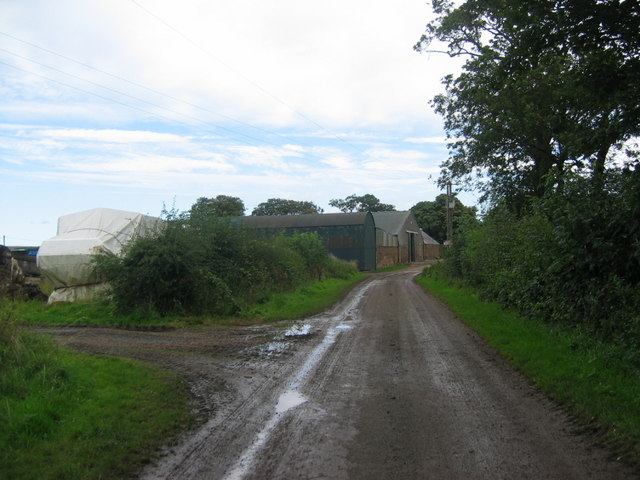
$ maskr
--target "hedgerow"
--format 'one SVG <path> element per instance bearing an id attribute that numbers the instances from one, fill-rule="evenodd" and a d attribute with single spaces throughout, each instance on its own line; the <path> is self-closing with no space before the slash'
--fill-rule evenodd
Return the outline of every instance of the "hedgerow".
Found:
<path id="1" fill-rule="evenodd" d="M 299 286 L 312 281 L 331 277 L 344 277 L 356 272 L 355 267 L 330 257 L 317 233 L 299 233 L 289 236 L 282 234 L 270 237 L 260 236 L 241 227 L 239 223 L 230 218 L 203 215 L 193 216 L 171 212 L 167 216 L 164 227 L 151 236 L 137 239 L 131 242 L 120 257 L 96 256 L 95 261 L 96 272 L 109 284 L 108 296 L 120 311 L 146 310 L 164 314 L 204 314 L 225 315 L 234 314 L 256 303 L 264 302 L 274 293 L 292 290 Z"/>
<path id="2" fill-rule="evenodd" d="M 457 232 L 454 244 L 448 251 L 445 263 L 434 272 L 461 279 L 477 287 L 486 298 L 496 300 L 524 314 L 586 330 L 640 352 L 640 168 L 608 171 L 605 188 L 594 189 L 591 179 L 579 176 L 567 177 L 561 191 L 533 201 L 527 213 L 517 215 L 501 205 L 495 206 L 486 216 L 480 226 Z"/>

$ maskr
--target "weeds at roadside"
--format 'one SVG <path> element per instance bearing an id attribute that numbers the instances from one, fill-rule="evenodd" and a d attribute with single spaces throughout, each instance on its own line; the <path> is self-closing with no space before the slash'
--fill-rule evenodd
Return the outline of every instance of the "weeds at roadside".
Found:
<path id="1" fill-rule="evenodd" d="M 266 302 L 251 307 L 241 313 L 242 317 L 249 319 L 261 319 L 267 321 L 274 321 L 290 319 L 298 319 L 319 313 L 327 309 L 337 302 L 351 289 L 365 278 L 365 274 L 359 273 L 345 279 L 327 279 L 301 287 L 290 293 L 273 294 Z"/>
<path id="2" fill-rule="evenodd" d="M 105 302 L 52 305 L 37 301 L 23 302 L 0 302 L 0 306 L 13 309 L 16 319 L 21 323 L 29 325 L 60 325 L 81 326 L 85 325 L 148 329 L 176 328 L 195 326 L 235 326 L 255 324 L 264 321 L 273 321 L 300 318 L 318 313 L 332 306 L 350 289 L 365 278 L 364 274 L 358 273 L 342 278 L 329 278 L 304 285 L 291 292 L 270 294 L 262 303 L 244 306 L 239 314 L 214 316 L 210 315 L 168 315 L 164 316 L 150 312 L 135 311 L 129 314 L 118 314 L 112 306 Z"/>
<path id="3" fill-rule="evenodd" d="M 0 478 L 21 480 L 51 478 L 80 479 L 111 479 L 128 477 L 137 470 L 154 450 L 191 420 L 186 404 L 186 390 L 176 379 L 165 372 L 134 361 L 75 353 L 60 349 L 45 337 L 21 330 L 11 310 L 4 305 L 0 310 Z"/>
<path id="4" fill-rule="evenodd" d="M 602 430 L 608 442 L 618 451 L 620 456 L 635 464 L 640 464 L 640 370 L 620 348 L 587 336 L 581 332 L 522 317 L 496 303 L 482 301 L 473 290 L 459 286 L 452 286 L 443 281 L 422 275 L 416 278 L 421 285 L 446 303 L 461 320 L 475 330 L 514 366 L 525 374 L 534 384 L 558 403 L 564 406 L 581 421 Z"/>

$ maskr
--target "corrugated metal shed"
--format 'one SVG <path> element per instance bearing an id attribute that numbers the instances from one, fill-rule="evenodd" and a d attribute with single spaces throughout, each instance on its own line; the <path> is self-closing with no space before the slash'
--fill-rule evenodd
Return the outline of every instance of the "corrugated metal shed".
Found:
<path id="1" fill-rule="evenodd" d="M 356 261 L 360 270 L 372 270 L 376 268 L 376 247 L 375 224 L 371 213 L 339 213 L 272 216 L 247 216 L 240 219 L 241 224 L 247 228 L 262 231 L 268 234 L 274 234 L 281 231 L 290 232 L 317 232 L 329 252 L 338 258 L 348 261 Z"/>
<path id="2" fill-rule="evenodd" d="M 371 214 L 367 213 L 355 212 L 357 213 L 340 213 L 318 214 L 285 215 L 273 216 L 250 216 L 242 217 L 241 221 L 246 226 L 250 228 L 294 228 L 317 227 L 345 226 L 352 225 L 363 225 Z"/>

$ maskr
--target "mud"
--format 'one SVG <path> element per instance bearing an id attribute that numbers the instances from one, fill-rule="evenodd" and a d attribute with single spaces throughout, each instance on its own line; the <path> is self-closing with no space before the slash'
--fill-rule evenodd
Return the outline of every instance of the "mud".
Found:
<path id="1" fill-rule="evenodd" d="M 412 282 L 417 269 L 374 275 L 331 311 L 296 323 L 229 329 L 202 328 L 160 332 L 145 332 L 90 328 L 45 329 L 63 344 L 94 353 L 126 356 L 152 362 L 175 371 L 189 383 L 197 425 L 171 446 L 167 446 L 140 476 L 144 479 L 538 479 L 615 479 L 638 478 L 637 472 L 616 461 L 589 436 L 580 434 L 569 417 L 535 390 L 442 305 Z"/>

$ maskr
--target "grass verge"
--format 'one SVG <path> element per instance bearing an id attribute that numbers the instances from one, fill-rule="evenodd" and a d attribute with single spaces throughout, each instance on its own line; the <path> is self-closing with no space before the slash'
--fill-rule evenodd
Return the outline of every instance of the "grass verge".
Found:
<path id="1" fill-rule="evenodd" d="M 155 450 L 191 421 L 186 405 L 187 393 L 183 385 L 166 371 L 131 360 L 82 354 L 59 348 L 45 337 L 20 331 L 8 313 L 3 310 L 0 317 L 0 478 L 23 479 L 107 479 L 128 478 L 137 472 Z"/>
<path id="2" fill-rule="evenodd" d="M 521 371 L 540 389 L 557 402 L 567 407 L 569 411 L 585 424 L 602 434 L 603 438 L 618 455 L 637 465 L 640 460 L 640 371 L 628 358 L 628 353 L 618 347 L 604 343 L 576 331 L 521 317 L 515 313 L 502 308 L 499 304 L 481 301 L 472 289 L 449 285 L 441 281 L 421 275 L 416 279 L 422 286 L 445 302 L 458 317 L 476 331 L 514 366 Z"/>
<path id="3" fill-rule="evenodd" d="M 247 307 L 238 315 L 222 317 L 198 316 L 164 316 L 147 312 L 137 312 L 127 315 L 116 314 L 109 304 L 104 302 L 52 305 L 37 301 L 19 302 L 1 301 L 0 305 L 12 308 L 16 317 L 21 323 L 35 325 L 43 324 L 52 325 L 131 326 L 144 327 L 181 327 L 199 325 L 208 325 L 231 326 L 270 321 L 301 318 L 318 313 L 330 307 L 358 283 L 366 278 L 366 274 L 358 273 L 344 279 L 330 278 L 297 288 L 294 292 L 274 294 L 264 303 Z"/>
<path id="4" fill-rule="evenodd" d="M 257 319 L 267 321 L 273 321 L 302 318 L 319 313 L 329 308 L 338 301 L 357 284 L 366 278 L 365 274 L 359 273 L 353 275 L 346 279 L 327 279 L 305 286 L 297 288 L 294 292 L 288 293 L 275 294 L 268 300 L 261 304 L 253 306 L 245 311 L 242 316 L 247 319 Z"/>
<path id="5" fill-rule="evenodd" d="M 130 325 L 161 326 L 169 324 L 178 324 L 185 321 L 179 317 L 164 317 L 153 314 L 138 312 L 126 315 L 117 314 L 109 303 L 99 301 L 87 303 L 49 305 L 45 302 L 39 301 L 12 302 L 7 300 L 0 302 L 0 306 L 4 306 L 13 310 L 16 317 L 21 323 L 35 325 L 39 324 L 56 325 L 76 325 L 80 326 L 87 325 L 97 326 Z"/>

